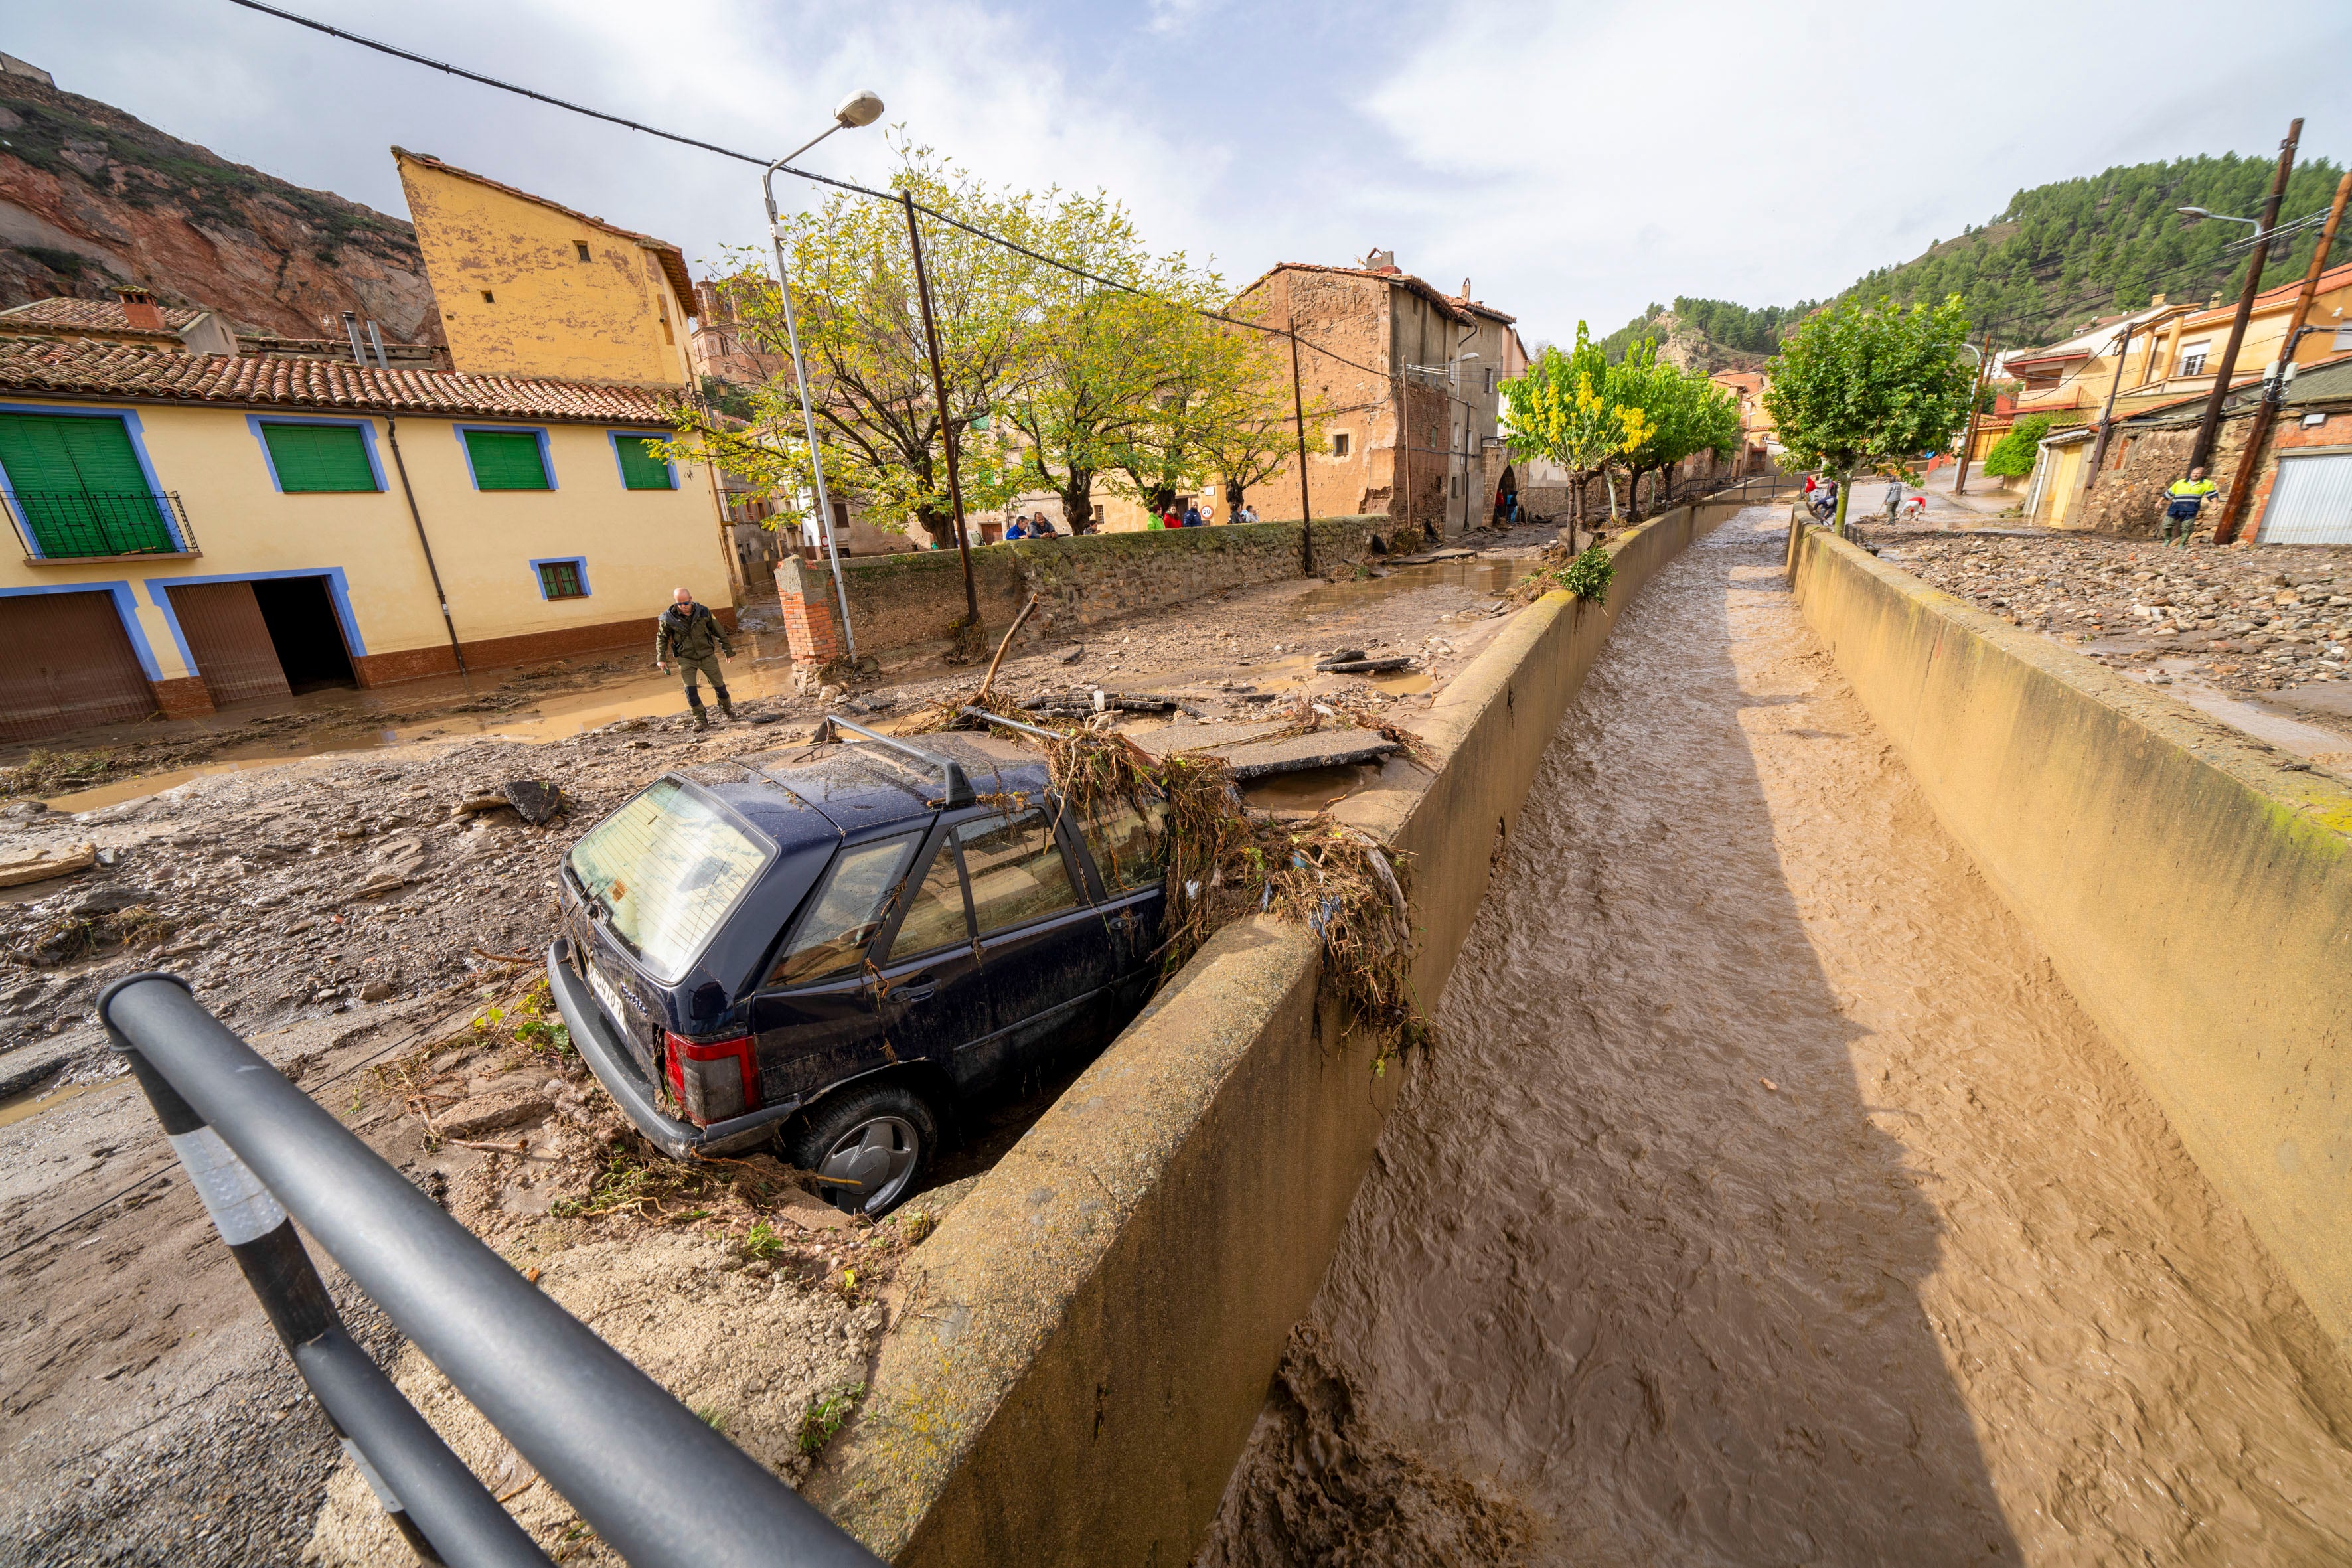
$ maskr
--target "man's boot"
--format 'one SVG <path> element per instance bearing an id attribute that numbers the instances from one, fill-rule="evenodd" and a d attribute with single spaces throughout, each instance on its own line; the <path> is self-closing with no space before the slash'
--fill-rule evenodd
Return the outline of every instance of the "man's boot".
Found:
<path id="1" fill-rule="evenodd" d="M 698 692 L 689 689 L 688 696 L 693 717 L 695 728 L 699 731 L 710 728 L 708 712 Z"/>
<path id="2" fill-rule="evenodd" d="M 730 722 L 734 721 L 736 716 L 731 705 L 731 700 L 728 689 L 723 686 L 715 688 L 715 695 L 721 712 Z"/>

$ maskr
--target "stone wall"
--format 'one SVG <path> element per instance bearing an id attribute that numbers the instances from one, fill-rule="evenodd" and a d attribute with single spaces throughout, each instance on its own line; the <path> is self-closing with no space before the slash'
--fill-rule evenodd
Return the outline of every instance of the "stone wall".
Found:
<path id="1" fill-rule="evenodd" d="M 2136 432 L 2124 426 L 2112 430 L 2105 461 L 2081 499 L 2078 527 L 2100 532 L 2135 538 L 2156 538 L 2163 517 L 2166 488 L 2185 476 L 2197 429 L 2193 424 Z M 2224 418 L 2208 472 L 2221 488 L 2206 504 L 2200 524 L 2208 532 L 2220 515 L 2251 427 L 2251 416 Z"/>
<path id="2" fill-rule="evenodd" d="M 983 625 L 1004 628 L 1033 592 L 1042 603 L 1024 637 L 1072 637 L 1102 621 L 1187 602 L 1206 595 L 1302 574 L 1300 524 L 1294 521 L 1229 527 L 1097 534 L 975 548 L 971 552 L 975 591 Z M 954 550 L 845 559 L 843 564 L 857 653 L 879 656 L 945 640 L 966 609 L 961 563 Z M 823 664 L 844 652 L 830 564 L 788 559 L 778 567 L 777 589 L 794 659 Z M 1318 572 L 1349 569 L 1369 555 L 1411 546 L 1393 520 L 1378 514 L 1317 520 L 1312 542 Z"/>

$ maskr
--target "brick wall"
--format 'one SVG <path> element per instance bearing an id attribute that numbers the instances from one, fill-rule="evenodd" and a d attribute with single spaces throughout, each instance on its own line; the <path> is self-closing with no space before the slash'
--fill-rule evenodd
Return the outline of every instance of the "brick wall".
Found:
<path id="1" fill-rule="evenodd" d="M 2304 448 L 2352 447 L 2352 412 L 2329 412 L 2324 423 L 2305 427 L 2302 421 L 2307 410 L 2289 407 L 2278 414 L 2254 480 L 2255 487 L 2239 523 L 2240 538 L 2255 538 L 2277 477 L 2279 457 Z"/>
<path id="2" fill-rule="evenodd" d="M 1300 526 L 1296 521 L 1192 530 L 1108 533 L 976 548 L 971 552 L 976 594 L 985 626 L 1004 628 L 1033 591 L 1042 601 L 1026 637 L 1072 637 L 1104 620 L 1181 604 L 1204 595 L 1300 575 Z M 943 640 L 966 609 L 961 568 L 954 550 L 845 559 L 843 566 L 858 653 L 878 655 Z M 788 559 L 778 565 L 778 594 L 794 660 L 824 663 L 846 647 L 835 643 L 837 616 L 830 565 Z M 1371 552 L 1371 541 L 1409 550 L 1393 519 L 1374 515 L 1317 520 L 1313 543 L 1318 571 L 1350 568 Z"/>

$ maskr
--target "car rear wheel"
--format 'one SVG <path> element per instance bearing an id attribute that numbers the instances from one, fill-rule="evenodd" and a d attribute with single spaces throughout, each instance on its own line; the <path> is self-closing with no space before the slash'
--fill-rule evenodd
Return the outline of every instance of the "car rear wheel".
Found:
<path id="1" fill-rule="evenodd" d="M 821 1189 L 830 1201 L 845 1211 L 878 1217 L 915 1190 L 938 1143 L 937 1118 L 922 1098 L 901 1085 L 883 1085 L 850 1091 L 817 1108 L 787 1149 L 793 1164 L 829 1179 Z"/>

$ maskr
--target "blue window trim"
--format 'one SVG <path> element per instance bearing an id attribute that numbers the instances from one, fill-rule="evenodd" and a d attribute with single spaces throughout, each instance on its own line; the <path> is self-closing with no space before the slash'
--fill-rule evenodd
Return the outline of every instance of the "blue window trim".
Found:
<path id="1" fill-rule="evenodd" d="M 546 427 L 518 425 L 452 424 L 453 434 L 465 458 L 469 479 L 478 493 L 482 491 L 472 468 L 470 449 L 466 441 L 467 432 L 473 431 L 505 433 L 528 433 L 536 436 L 543 472 L 548 480 L 548 490 L 551 492 L 560 488 L 552 462 L 549 431 Z M 525 494 L 533 492 L 503 490 L 493 493 L 508 494 Z"/>
<path id="2" fill-rule="evenodd" d="M 342 567 L 324 567 L 233 573 L 221 574 L 155 576 L 143 579 L 148 598 L 163 616 L 185 667 L 193 673 L 199 672 L 167 593 L 169 587 L 296 577 L 326 577 L 331 604 L 349 654 L 356 658 L 368 653 L 350 603 L 347 580 Z"/>
<path id="3" fill-rule="evenodd" d="M 614 429 L 607 429 L 608 438 L 613 447 L 616 468 L 625 490 L 628 489 L 626 471 L 623 463 L 619 443 L 622 438 L 669 440 L 673 437 L 674 432 Z M 671 481 L 669 489 L 674 491 L 679 488 L 679 478 L 675 462 L 664 461 Z"/>
<path id="4" fill-rule="evenodd" d="M 60 594 L 105 592 L 111 595 L 121 621 L 147 678 L 152 681 L 164 679 L 137 615 L 136 599 L 129 581 L 92 581 L 0 588 L 0 598 Z M 184 643 L 182 647 L 184 667 L 194 674 L 194 664 L 186 659 Z"/>
<path id="5" fill-rule="evenodd" d="M 163 489 L 144 446 L 143 426 L 135 407 L 80 405 L 49 405 L 0 402 L 0 413 L 11 413 L 120 419 L 125 426 L 135 458 L 151 492 L 163 493 Z M 184 552 L 187 543 L 170 508 L 163 507 L 163 521 L 174 546 Z M 37 559 L 48 559 L 40 553 L 27 518 L 12 503 L 10 510 L 25 539 L 33 542 Z M 0 467 L 0 478 L 5 478 L 5 468 Z"/>
<path id="6" fill-rule="evenodd" d="M 593 596 L 584 557 L 534 558 L 529 563 L 544 602 L 558 602 L 547 594 L 544 580 L 539 574 L 539 568 L 550 564 L 570 564 L 575 567 L 582 592 L 578 597 L 584 598 Z"/>
<path id="7" fill-rule="evenodd" d="M 247 425 L 260 449 L 275 491 L 285 493 L 275 467 L 274 459 L 263 433 L 263 425 L 302 425 L 359 428 L 362 434 L 364 449 L 373 476 L 376 494 L 387 490 L 386 478 L 374 440 L 374 420 L 254 414 L 247 416 Z M 365 492 L 304 491 L 304 495 Z"/>

